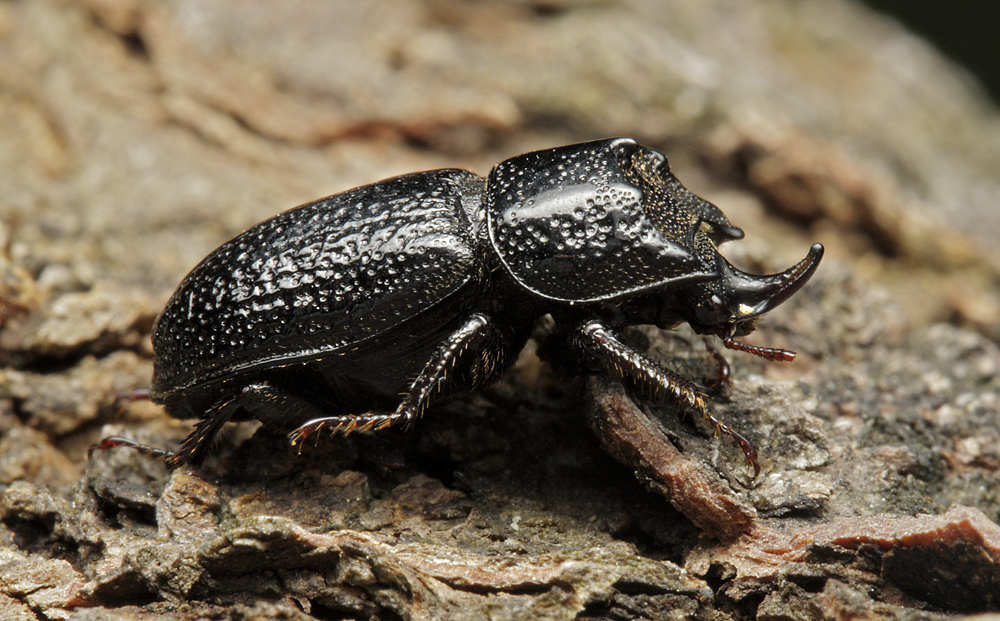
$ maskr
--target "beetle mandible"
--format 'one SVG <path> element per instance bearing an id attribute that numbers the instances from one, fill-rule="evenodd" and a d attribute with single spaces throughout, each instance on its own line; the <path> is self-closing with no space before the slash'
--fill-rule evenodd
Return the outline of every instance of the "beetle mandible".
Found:
<path id="1" fill-rule="evenodd" d="M 686 321 L 697 334 L 720 336 L 725 347 L 776 360 L 792 360 L 794 352 L 748 345 L 734 339 L 752 332 L 755 320 L 799 290 L 816 270 L 824 248 L 815 243 L 804 259 L 784 272 L 758 277 L 735 268 L 715 249 L 719 243 L 744 237 L 719 208 L 688 191 L 670 171 L 664 155 L 627 138 L 614 138 L 523 154 L 498 163 L 485 179 L 465 170 L 447 169 L 409 174 L 353 189 L 285 212 L 242 233 L 210 254 L 182 281 L 153 326 L 154 372 L 149 397 L 174 417 L 198 420 L 178 451 L 165 451 L 118 437 L 106 438 L 90 450 L 127 446 L 165 460 L 169 467 L 201 462 L 217 431 L 227 422 L 253 419 L 288 432 L 293 447 L 321 429 L 346 433 L 412 424 L 428 406 L 458 391 L 483 387 L 497 380 L 515 360 L 539 318 L 551 315 L 555 331 L 585 363 L 694 411 L 740 444 L 749 467 L 759 474 L 757 454 L 750 442 L 711 415 L 699 387 L 625 344 L 620 335 L 627 326 L 651 324 L 665 330 Z"/>

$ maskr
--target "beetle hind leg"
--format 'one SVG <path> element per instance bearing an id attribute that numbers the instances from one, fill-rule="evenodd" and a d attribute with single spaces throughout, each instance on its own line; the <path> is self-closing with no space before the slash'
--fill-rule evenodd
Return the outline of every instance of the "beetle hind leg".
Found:
<path id="1" fill-rule="evenodd" d="M 397 425 L 408 425 L 421 416 L 426 408 L 436 399 L 446 396 L 458 388 L 475 388 L 491 382 L 505 370 L 510 341 L 504 341 L 492 320 L 484 314 L 475 313 L 450 335 L 434 353 L 413 382 L 395 411 L 390 413 L 369 412 L 364 414 L 323 417 L 307 421 L 289 434 L 289 442 L 294 447 L 299 447 L 307 437 L 327 428 L 333 434 L 340 432 L 347 434 L 357 431 L 378 430 Z"/>
<path id="2" fill-rule="evenodd" d="M 267 399 L 261 393 L 264 387 L 260 384 L 253 384 L 246 387 L 234 397 L 228 397 L 213 404 L 195 424 L 190 434 L 182 441 L 181 446 L 176 452 L 139 443 L 124 437 L 116 436 L 107 437 L 87 448 L 89 460 L 97 450 L 104 451 L 121 447 L 130 448 L 153 459 L 163 458 L 167 467 L 173 469 L 187 463 L 198 465 L 210 450 L 217 434 L 239 408 L 253 409 L 254 404 Z M 148 398 L 144 395 L 137 398 Z"/>
<path id="3" fill-rule="evenodd" d="M 109 436 L 90 446 L 87 451 L 87 457 L 90 461 L 96 451 L 105 451 L 122 447 L 132 449 L 143 455 L 152 459 L 162 458 L 168 468 L 173 469 L 185 463 L 199 463 L 210 446 L 215 435 L 224 423 L 228 420 L 230 413 L 225 413 L 222 417 L 213 411 L 208 417 L 201 419 L 196 423 L 193 431 L 186 437 L 178 451 L 172 451 L 143 444 L 122 436 Z"/>

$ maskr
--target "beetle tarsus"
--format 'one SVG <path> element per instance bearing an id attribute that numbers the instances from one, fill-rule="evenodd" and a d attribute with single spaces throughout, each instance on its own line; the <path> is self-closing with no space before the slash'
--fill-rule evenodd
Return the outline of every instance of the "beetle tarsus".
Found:
<path id="1" fill-rule="evenodd" d="M 744 454 L 747 465 L 752 471 L 752 478 L 759 476 L 761 469 L 758 458 L 758 454 L 754 445 L 748 441 L 745 437 L 729 428 L 727 428 L 727 434 L 739 444 Z"/>
<path id="2" fill-rule="evenodd" d="M 302 443 L 309 437 L 315 435 L 317 444 L 319 439 L 318 433 L 331 426 L 330 433 L 331 437 L 339 433 L 346 435 L 356 432 L 376 431 L 384 429 L 398 422 L 399 418 L 396 414 L 373 414 L 336 416 L 317 418 L 308 421 L 288 434 L 289 445 L 301 452 Z"/>
<path id="3" fill-rule="evenodd" d="M 95 452 L 108 450 L 121 447 L 131 448 L 141 454 L 154 459 L 163 458 L 167 461 L 171 460 L 176 454 L 175 452 L 139 443 L 130 439 L 119 436 L 109 436 L 96 443 L 92 444 L 88 449 L 87 456 L 88 461 L 92 460 Z"/>

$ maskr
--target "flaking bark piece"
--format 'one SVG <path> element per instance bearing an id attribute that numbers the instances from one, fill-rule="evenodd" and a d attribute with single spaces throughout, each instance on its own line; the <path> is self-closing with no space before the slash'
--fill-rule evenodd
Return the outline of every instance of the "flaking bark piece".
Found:
<path id="1" fill-rule="evenodd" d="M 829 523 L 780 531 L 761 525 L 734 541 L 700 549 L 688 557 L 685 568 L 695 575 L 707 576 L 712 566 L 727 567 L 730 581 L 739 590 L 741 585 L 774 583 L 784 576 L 807 573 L 833 577 L 865 587 L 891 585 L 915 599 L 945 610 L 976 612 L 996 610 L 1000 607 L 1000 527 L 989 520 L 978 508 L 954 506 L 941 515 L 919 515 L 912 517 L 894 517 L 883 515 L 842 518 Z M 858 571 L 842 565 L 817 563 L 816 552 L 837 548 L 855 552 L 865 548 L 879 552 L 882 559 L 869 571 Z"/>
<path id="2" fill-rule="evenodd" d="M 684 455 L 671 442 L 657 422 L 642 412 L 629 397 L 621 385 L 608 379 L 594 377 L 589 380 L 590 401 L 588 405 L 590 424 L 598 435 L 605 449 L 617 460 L 629 467 L 653 489 L 665 496 L 675 508 L 687 517 L 708 536 L 724 541 L 731 540 L 751 529 L 757 519 L 755 510 L 733 492 L 717 473 L 699 459 Z"/>

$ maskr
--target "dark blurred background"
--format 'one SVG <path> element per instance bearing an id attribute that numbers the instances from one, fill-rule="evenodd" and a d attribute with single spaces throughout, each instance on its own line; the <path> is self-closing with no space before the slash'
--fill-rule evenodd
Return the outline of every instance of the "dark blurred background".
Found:
<path id="1" fill-rule="evenodd" d="M 912 30 L 928 39 L 943 53 L 975 74 L 995 102 L 1000 104 L 1000 2 L 995 0 L 911 0 L 863 0 L 871 7 L 881 12 L 894 17 Z"/>

